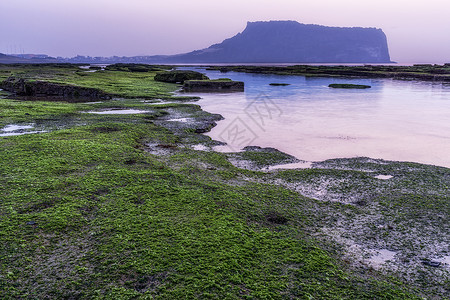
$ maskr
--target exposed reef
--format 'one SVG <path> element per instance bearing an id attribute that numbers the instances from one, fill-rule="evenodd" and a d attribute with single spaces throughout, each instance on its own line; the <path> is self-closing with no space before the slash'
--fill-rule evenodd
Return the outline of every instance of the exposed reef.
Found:
<path id="1" fill-rule="evenodd" d="M 367 85 L 349 84 L 330 84 L 329 87 L 332 88 L 349 89 L 367 89 L 372 87 L 368 85 Z"/>
<path id="2" fill-rule="evenodd" d="M 185 81 L 183 86 L 183 90 L 189 92 L 240 92 L 244 91 L 244 82 L 220 79 L 218 80 L 191 80 Z"/>
<path id="3" fill-rule="evenodd" d="M 351 77 L 374 78 L 390 78 L 404 80 L 414 80 L 433 81 L 450 82 L 450 64 L 442 65 L 421 65 L 405 66 L 383 65 L 346 66 L 341 65 L 333 66 L 320 66 L 306 65 L 284 66 L 227 66 L 228 71 L 264 74 L 291 75 L 297 75 L 311 77 Z M 206 70 L 220 70 L 223 66 L 211 66 Z"/>

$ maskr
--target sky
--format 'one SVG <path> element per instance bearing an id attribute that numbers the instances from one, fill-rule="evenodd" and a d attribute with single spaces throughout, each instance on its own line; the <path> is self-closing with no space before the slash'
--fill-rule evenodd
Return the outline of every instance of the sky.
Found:
<path id="1" fill-rule="evenodd" d="M 387 36 L 392 60 L 403 63 L 450 63 L 450 0 L 444 0 L 313 0 L 229 0 L 225 1 L 205 0 L 22 0 L 0 0 L 0 53 L 40 53 L 55 56 L 71 57 L 76 55 L 97 56 L 123 56 L 173 54 L 183 53 L 204 48 L 233 36 L 245 29 L 247 21 L 294 20 L 301 23 L 345 27 L 374 27 L 383 29 Z"/>

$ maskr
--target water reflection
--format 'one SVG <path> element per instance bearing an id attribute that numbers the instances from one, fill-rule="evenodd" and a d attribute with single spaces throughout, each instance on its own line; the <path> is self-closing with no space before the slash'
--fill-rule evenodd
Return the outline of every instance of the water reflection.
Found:
<path id="1" fill-rule="evenodd" d="M 250 74 L 230 72 L 225 74 L 215 71 L 203 71 L 212 79 L 225 77 L 245 82 L 245 92 L 229 94 L 202 94 L 199 103 L 206 111 L 222 114 L 225 118 L 208 135 L 217 140 L 228 142 L 230 151 L 242 146 L 236 143 L 244 139 L 229 138 L 232 129 L 235 134 L 247 130 L 244 134 L 257 136 L 252 141 L 252 145 L 277 148 L 305 161 L 319 161 L 332 158 L 365 156 L 393 160 L 410 161 L 433 164 L 450 167 L 450 85 L 436 83 L 379 79 L 333 78 Z M 327 87 L 332 83 L 349 83 L 371 85 L 372 89 L 360 90 L 331 89 Z M 246 128 L 229 127 L 236 118 L 245 123 Z M 272 113 L 265 108 L 267 102 L 274 111 L 274 105 L 280 110 L 280 114 Z M 248 112 L 260 110 L 259 123 L 255 121 L 255 115 Z M 273 82 L 291 84 L 288 86 L 269 86 Z M 260 126 L 262 117 L 265 126 Z"/>

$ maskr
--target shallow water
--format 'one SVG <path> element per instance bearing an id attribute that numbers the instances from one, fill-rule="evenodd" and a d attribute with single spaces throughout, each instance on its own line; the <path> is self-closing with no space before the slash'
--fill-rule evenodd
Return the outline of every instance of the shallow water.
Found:
<path id="1" fill-rule="evenodd" d="M 34 126 L 32 125 L 20 125 L 12 124 L 4 127 L 0 129 L 0 137 L 16 136 L 21 135 L 38 133 L 42 133 L 46 131 L 33 131 L 29 130 L 34 128 Z"/>
<path id="2" fill-rule="evenodd" d="M 394 177 L 391 175 L 378 175 L 374 177 L 381 180 L 388 180 Z"/>
<path id="3" fill-rule="evenodd" d="M 114 115 L 123 114 L 138 114 L 147 113 L 148 111 L 139 110 L 131 109 L 115 109 L 111 110 L 95 111 L 89 111 L 84 113 L 99 114 L 116 114 Z"/>
<path id="4" fill-rule="evenodd" d="M 250 74 L 230 72 L 225 74 L 215 71 L 207 71 L 197 68 L 191 68 L 205 73 L 212 79 L 224 77 L 245 82 L 245 93 L 213 94 L 201 94 L 202 99 L 197 103 L 205 110 L 212 113 L 218 113 L 226 117 L 208 135 L 214 139 L 227 143 L 227 147 L 222 147 L 221 151 L 237 151 L 248 145 L 254 145 L 264 147 L 273 147 L 306 161 L 320 161 L 334 158 L 367 157 L 403 161 L 409 161 L 450 167 L 450 84 L 384 79 L 346 79 Z M 347 83 L 371 85 L 372 89 L 360 90 L 336 89 L 327 88 L 330 83 Z M 291 84 L 288 86 L 269 86 L 272 82 Z"/>
<path id="5" fill-rule="evenodd" d="M 397 252 L 392 251 L 385 249 L 380 249 L 382 250 L 378 250 L 375 255 L 372 256 L 369 260 L 370 263 L 375 266 L 379 266 L 383 264 L 388 261 L 392 261 L 397 253 Z"/>

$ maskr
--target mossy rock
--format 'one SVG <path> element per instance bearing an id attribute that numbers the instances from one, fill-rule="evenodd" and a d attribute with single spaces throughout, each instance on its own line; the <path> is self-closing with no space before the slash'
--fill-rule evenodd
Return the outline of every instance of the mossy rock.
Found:
<path id="1" fill-rule="evenodd" d="M 335 88 L 352 89 L 365 89 L 370 88 L 372 87 L 368 85 L 364 85 L 348 84 L 330 84 L 329 87 L 331 88 Z"/>
<path id="2" fill-rule="evenodd" d="M 188 80 L 209 80 L 209 78 L 203 74 L 199 72 L 193 71 L 171 71 L 169 72 L 162 72 L 157 74 L 154 79 L 156 81 L 171 83 L 183 83 Z"/>
<path id="3" fill-rule="evenodd" d="M 183 86 L 183 90 L 189 92 L 244 92 L 244 82 L 238 81 L 233 81 L 227 78 L 222 79 L 210 80 L 189 80 L 185 81 Z"/>

